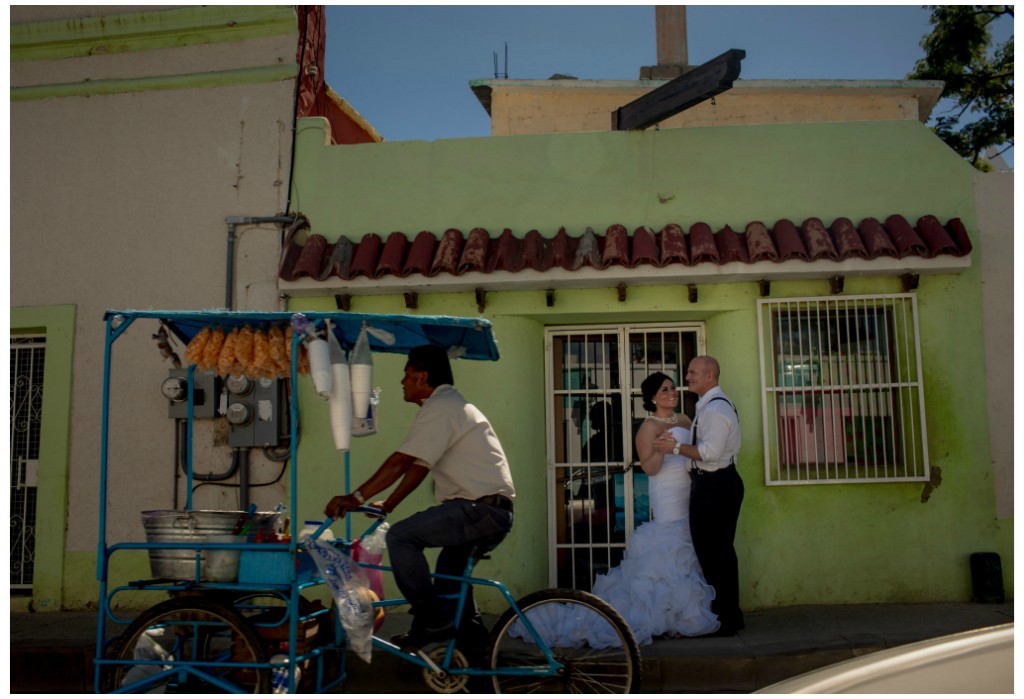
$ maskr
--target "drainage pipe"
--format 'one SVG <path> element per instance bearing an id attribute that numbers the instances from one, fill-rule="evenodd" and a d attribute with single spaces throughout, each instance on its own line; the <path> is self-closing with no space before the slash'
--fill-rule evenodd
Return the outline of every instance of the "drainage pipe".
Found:
<path id="1" fill-rule="evenodd" d="M 227 248 L 226 293 L 225 309 L 234 311 L 235 248 L 238 238 L 236 234 L 236 227 L 240 225 L 250 225 L 272 223 L 284 225 L 291 224 L 296 220 L 296 216 L 273 216 L 263 217 L 229 216 L 225 218 L 228 227 Z"/>

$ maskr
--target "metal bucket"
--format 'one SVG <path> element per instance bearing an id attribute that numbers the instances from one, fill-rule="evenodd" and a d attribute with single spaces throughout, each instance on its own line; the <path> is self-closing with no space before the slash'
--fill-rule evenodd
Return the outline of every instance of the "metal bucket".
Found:
<path id="1" fill-rule="evenodd" d="M 142 511 L 142 518 L 148 543 L 206 543 L 208 536 L 230 535 L 238 521 L 247 513 L 240 511 L 170 510 Z M 158 549 L 149 549 L 151 572 L 153 577 L 177 580 L 196 579 L 196 551 L 185 549 Z M 270 531 L 279 512 L 257 512 L 250 519 L 250 534 L 260 531 Z M 199 578 L 206 578 L 207 551 L 199 551 L 200 557 Z"/>

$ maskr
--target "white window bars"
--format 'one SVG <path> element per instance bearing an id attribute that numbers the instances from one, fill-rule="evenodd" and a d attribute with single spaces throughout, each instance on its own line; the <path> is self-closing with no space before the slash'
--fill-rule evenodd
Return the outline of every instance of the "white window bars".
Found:
<path id="1" fill-rule="evenodd" d="M 767 485 L 866 482 L 927 481 L 929 470 L 916 298 L 913 294 L 769 299 L 757 301 Z"/>

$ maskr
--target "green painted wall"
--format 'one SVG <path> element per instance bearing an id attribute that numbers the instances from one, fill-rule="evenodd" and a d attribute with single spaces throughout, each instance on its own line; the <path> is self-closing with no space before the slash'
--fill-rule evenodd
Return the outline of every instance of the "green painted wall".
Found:
<path id="1" fill-rule="evenodd" d="M 507 228 L 520 237 L 533 228 L 553 237 L 561 225 L 578 235 L 588 225 L 600 233 L 610 224 L 663 226 L 671 221 L 685 226 L 701 220 L 716 228 L 728 224 L 739 230 L 751 221 L 761 220 L 770 226 L 780 218 L 832 217 L 885 216 L 898 211 L 911 220 L 928 213 L 974 219 L 971 173 L 951 150 L 938 148 L 933 134 L 917 122 L 871 122 L 677 129 L 636 133 L 617 132 L 403 142 L 347 146 L 337 151 L 325 145 L 322 122 L 313 118 L 300 121 L 293 206 L 312 220 L 314 230 L 332 238 L 376 232 L 384 236 L 397 230 L 414 236 L 417 232 L 482 227 L 496 234 Z"/>
<path id="2" fill-rule="evenodd" d="M 494 366 L 457 362 L 455 383 L 491 418 L 509 453 L 520 494 L 515 532 L 481 572 L 504 579 L 519 594 L 547 584 L 543 326 L 552 324 L 704 320 L 710 352 L 721 360 L 724 385 L 743 415 L 744 441 L 741 471 L 748 488 L 738 535 L 744 605 L 751 608 L 798 604 L 970 599 L 969 553 L 999 551 L 1009 597 L 1013 586 L 1013 521 L 995 518 L 983 383 L 977 368 L 982 357 L 981 278 L 976 264 L 960 275 L 923 276 L 918 290 L 930 463 L 943 481 L 923 504 L 924 483 L 766 487 L 765 481 L 756 321 L 757 284 L 701 284 L 698 303 L 689 304 L 683 287 L 630 287 L 626 302 L 618 302 L 614 289 L 558 290 L 554 308 L 547 308 L 543 291 L 488 292 L 485 316 L 493 322 L 502 357 Z M 329 147 L 317 119 L 300 124 L 293 202 L 329 240 L 402 230 L 410 238 L 419 232 L 482 227 L 495 234 L 507 227 L 520 237 L 533 228 L 551 237 L 563 226 L 574 235 L 620 222 L 628 228 L 705 221 L 715 228 L 817 216 L 825 221 L 900 213 L 912 222 L 923 214 L 962 219 L 978 248 L 971 168 L 916 121 L 701 128 L 631 133 L 594 133 Z M 375 366 L 375 384 L 383 388 L 380 435 L 355 442 L 352 452 L 353 486 L 371 473 L 401 438 L 414 410 L 399 401 L 400 358 L 381 358 Z M 340 492 L 340 460 L 333 456 L 325 411 L 303 386 L 303 459 L 317 464 L 316 487 L 302 493 L 303 502 L 327 502 L 321 481 L 335 479 L 329 493 Z M 479 315 L 471 293 L 421 294 L 419 314 Z M 902 292 L 896 277 L 846 278 L 845 295 Z M 353 297 L 353 311 L 407 313 L 401 294 Z M 830 294 L 827 281 L 773 281 L 772 298 Z M 334 309 L 334 297 L 291 299 L 293 309 Z M 429 489 L 422 489 L 402 509 L 409 512 L 431 503 Z"/>
<path id="3" fill-rule="evenodd" d="M 210 44 L 295 33 L 297 17 L 293 6 L 236 6 L 202 6 L 166 9 L 141 12 L 110 13 L 103 16 L 77 17 L 45 21 L 14 23 L 10 29 L 11 61 L 53 60 Z"/>

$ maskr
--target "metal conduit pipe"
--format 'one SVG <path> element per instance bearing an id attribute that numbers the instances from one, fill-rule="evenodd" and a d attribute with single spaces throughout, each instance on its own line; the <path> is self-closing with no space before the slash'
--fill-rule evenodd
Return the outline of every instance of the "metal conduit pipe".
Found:
<path id="1" fill-rule="evenodd" d="M 285 225 L 294 223 L 296 216 L 271 216 L 261 217 L 239 216 L 229 216 L 225 218 L 228 227 L 227 246 L 226 295 L 225 309 L 234 310 L 235 247 L 237 240 L 236 227 L 240 225 L 251 225 L 269 223 L 273 223 Z"/>
<path id="2" fill-rule="evenodd" d="M 240 510 L 247 510 L 250 504 L 249 500 L 250 466 L 250 451 L 247 449 L 236 449 L 239 459 L 239 504 Z"/>

